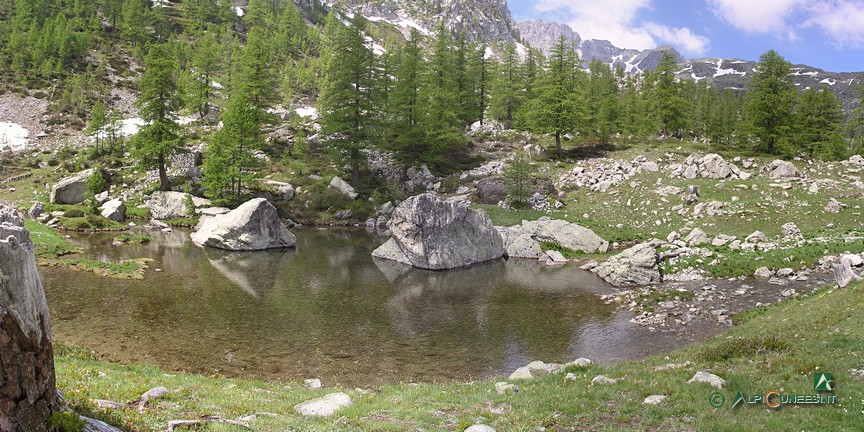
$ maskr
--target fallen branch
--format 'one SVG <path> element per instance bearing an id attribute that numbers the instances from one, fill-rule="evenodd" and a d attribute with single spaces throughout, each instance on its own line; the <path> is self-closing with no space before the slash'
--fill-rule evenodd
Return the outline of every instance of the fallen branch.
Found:
<path id="1" fill-rule="evenodd" d="M 229 424 L 242 427 L 251 431 L 251 427 L 246 423 L 238 421 L 222 418 L 218 416 L 205 416 L 199 420 L 173 420 L 168 422 L 168 432 L 174 432 L 176 427 L 185 426 L 192 426 L 209 422 L 215 422 Z"/>

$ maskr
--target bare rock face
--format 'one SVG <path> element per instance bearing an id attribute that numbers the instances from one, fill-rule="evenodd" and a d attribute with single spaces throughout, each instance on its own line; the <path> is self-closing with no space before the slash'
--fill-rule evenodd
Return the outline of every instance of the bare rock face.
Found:
<path id="1" fill-rule="evenodd" d="M 463 204 L 438 200 L 431 192 L 412 197 L 402 202 L 393 213 L 389 227 L 392 233 L 392 238 L 373 252 L 373 257 L 397 261 L 420 268 L 435 270 L 451 269 L 500 258 L 505 254 L 501 237 L 484 211 L 474 210 Z"/>
<path id="2" fill-rule="evenodd" d="M 0 205 L 0 431 L 31 431 L 38 432 L 47 430 L 47 417 L 59 408 L 59 401 L 56 394 L 50 319 L 46 300 L 35 262 L 33 244 L 23 224 L 23 217 L 13 209 Z"/>
<path id="3" fill-rule="evenodd" d="M 236 209 L 224 214 L 218 215 L 206 220 L 197 231 L 191 234 L 191 238 L 196 245 L 235 251 L 250 251 L 293 247 L 296 243 L 295 237 L 280 220 L 276 208 L 265 199 L 261 198 L 255 198 L 243 204 Z"/>

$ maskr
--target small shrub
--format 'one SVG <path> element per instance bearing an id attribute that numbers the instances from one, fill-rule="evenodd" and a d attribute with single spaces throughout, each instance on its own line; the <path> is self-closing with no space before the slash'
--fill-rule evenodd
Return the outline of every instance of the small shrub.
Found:
<path id="1" fill-rule="evenodd" d="M 68 218 L 76 218 L 85 217 L 86 215 L 84 211 L 79 209 L 69 209 L 64 212 L 63 217 Z"/>
<path id="2" fill-rule="evenodd" d="M 79 432 L 83 430 L 86 424 L 86 422 L 79 417 L 75 412 L 69 411 L 64 412 L 53 412 L 48 419 L 48 423 L 56 430 L 63 432 Z"/>

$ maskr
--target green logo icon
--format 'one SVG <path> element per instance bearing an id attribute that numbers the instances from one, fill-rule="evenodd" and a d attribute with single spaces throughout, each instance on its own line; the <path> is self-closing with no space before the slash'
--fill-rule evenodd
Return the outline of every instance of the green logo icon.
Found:
<path id="1" fill-rule="evenodd" d="M 709 401 L 710 405 L 715 408 L 719 408 L 722 407 L 725 402 L 725 396 L 720 392 L 715 392 L 710 395 Z"/>
<path id="2" fill-rule="evenodd" d="M 743 402 L 747 403 L 743 395 L 739 390 L 735 396 L 735 400 L 731 406 L 734 410 L 739 403 Z"/>
<path id="3" fill-rule="evenodd" d="M 814 373 L 814 387 L 816 391 L 833 391 L 835 386 L 831 373 Z"/>

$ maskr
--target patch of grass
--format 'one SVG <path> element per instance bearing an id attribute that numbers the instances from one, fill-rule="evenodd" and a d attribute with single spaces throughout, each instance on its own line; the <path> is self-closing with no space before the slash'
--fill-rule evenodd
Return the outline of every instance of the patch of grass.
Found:
<path id="1" fill-rule="evenodd" d="M 195 227 L 200 219 L 196 217 L 190 218 L 177 218 L 165 221 L 166 224 L 173 227 L 182 227 L 186 228 Z"/>
<path id="2" fill-rule="evenodd" d="M 123 234 L 121 235 L 115 236 L 114 240 L 121 243 L 144 244 L 148 243 L 153 239 L 147 235 L 135 235 Z"/>
<path id="3" fill-rule="evenodd" d="M 577 258 L 581 257 L 585 255 L 582 251 L 575 251 L 566 247 L 562 246 L 555 242 L 550 242 L 546 241 L 540 243 L 541 250 L 546 251 L 552 250 L 557 251 L 562 254 L 565 258 L 570 259 Z"/>
<path id="4" fill-rule="evenodd" d="M 60 221 L 61 226 L 65 229 L 76 231 L 116 231 L 128 229 L 128 227 L 120 223 L 110 220 L 99 215 L 89 214 L 83 217 L 62 218 Z"/>
<path id="5" fill-rule="evenodd" d="M 659 289 L 652 287 L 641 289 L 634 299 L 634 302 L 638 304 L 642 311 L 653 312 L 655 308 L 659 303 L 667 301 L 687 301 L 693 299 L 696 295 L 692 292 L 687 290 L 667 289 Z"/>
<path id="6" fill-rule="evenodd" d="M 60 267 L 78 271 L 87 271 L 92 272 L 102 277 L 108 277 L 118 279 L 143 279 L 146 270 L 151 259 L 145 258 L 130 260 L 125 260 L 118 262 L 105 262 L 96 260 L 79 258 L 80 259 L 69 259 L 47 260 L 42 261 L 42 264 L 55 267 Z"/>
<path id="7" fill-rule="evenodd" d="M 140 208 L 136 206 L 127 206 L 126 214 L 127 218 L 140 219 L 150 219 L 150 210 L 147 208 Z"/>
<path id="8" fill-rule="evenodd" d="M 723 340 L 715 344 L 708 344 L 696 353 L 695 358 L 702 362 L 709 363 L 713 363 L 724 362 L 734 358 L 744 357 L 758 355 L 763 355 L 767 353 L 780 353 L 788 351 L 792 348 L 789 342 L 775 335 L 768 336 L 748 337 L 739 337 Z"/>
<path id="9" fill-rule="evenodd" d="M 75 247 L 70 244 L 67 239 L 64 238 L 54 230 L 45 225 L 39 223 L 25 218 L 25 228 L 29 231 L 31 240 L 34 244 L 35 255 L 37 259 L 52 259 L 78 251 Z"/>

